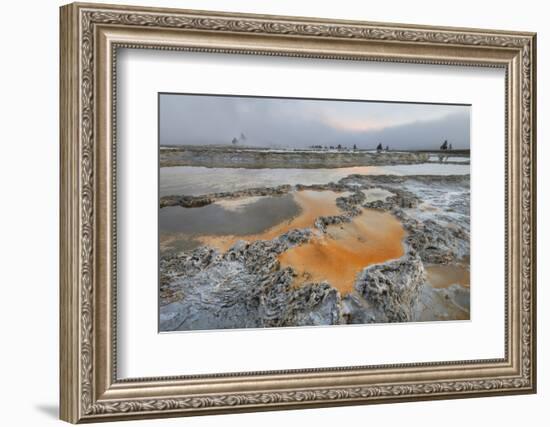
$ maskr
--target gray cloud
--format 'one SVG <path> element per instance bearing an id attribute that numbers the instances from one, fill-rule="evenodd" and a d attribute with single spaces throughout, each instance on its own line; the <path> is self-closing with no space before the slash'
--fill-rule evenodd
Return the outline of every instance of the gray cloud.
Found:
<path id="1" fill-rule="evenodd" d="M 240 143 L 245 145 L 298 148 L 313 145 L 338 145 L 351 146 L 355 144 L 361 148 L 374 148 L 379 142 L 394 149 L 428 149 L 437 148 L 445 138 L 457 149 L 470 148 L 470 106 L 370 102 L 336 101 L 245 97 L 160 94 L 160 145 L 209 144 L 226 144 L 243 133 L 247 140 Z"/>

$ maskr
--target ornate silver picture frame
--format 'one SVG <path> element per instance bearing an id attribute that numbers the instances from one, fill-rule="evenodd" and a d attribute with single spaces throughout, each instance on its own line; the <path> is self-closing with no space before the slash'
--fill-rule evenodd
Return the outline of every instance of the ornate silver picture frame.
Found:
<path id="1" fill-rule="evenodd" d="M 536 35 L 532 33 L 361 22 L 76 3 L 61 7 L 60 118 L 61 157 L 60 246 L 60 418 L 72 423 L 269 410 L 531 393 L 536 392 L 536 99 Z M 453 66 L 490 67 L 504 69 L 505 79 L 502 96 L 505 100 L 505 174 L 501 177 L 505 186 L 504 273 L 504 338 L 502 358 L 411 363 L 278 370 L 165 377 L 125 378 L 118 377 L 117 346 L 121 341 L 117 329 L 117 152 L 116 148 L 117 122 L 117 52 L 121 49 L 141 49 L 270 56 Z"/>

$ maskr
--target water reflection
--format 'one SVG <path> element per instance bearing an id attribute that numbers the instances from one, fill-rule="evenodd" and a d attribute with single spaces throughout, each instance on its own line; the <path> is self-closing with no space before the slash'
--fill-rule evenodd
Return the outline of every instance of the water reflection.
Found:
<path id="1" fill-rule="evenodd" d="M 290 266 L 297 272 L 298 276 L 295 280 L 296 285 L 311 282 L 320 282 L 327 281 L 343 294 L 351 292 L 357 275 L 362 269 L 370 265 L 383 262 L 401 257 L 404 253 L 404 249 L 402 241 L 405 235 L 405 231 L 399 221 L 389 213 L 377 210 L 365 209 L 363 213 L 348 223 L 329 226 L 326 234 L 317 236 L 309 243 L 291 249 L 283 253 L 279 258 L 283 267 Z"/>
<path id="2" fill-rule="evenodd" d="M 286 184 L 291 185 L 301 184 L 305 185 L 324 184 L 337 181 L 351 174 L 378 175 L 388 174 L 399 175 L 464 175 L 470 173 L 470 165 L 454 164 L 423 163 L 407 165 L 371 166 L 325 169 L 259 169 L 225 168 L 187 167 L 186 166 L 164 167 L 160 169 L 160 196 L 171 195 L 198 195 L 228 191 L 235 191 L 255 187 L 273 187 Z"/>

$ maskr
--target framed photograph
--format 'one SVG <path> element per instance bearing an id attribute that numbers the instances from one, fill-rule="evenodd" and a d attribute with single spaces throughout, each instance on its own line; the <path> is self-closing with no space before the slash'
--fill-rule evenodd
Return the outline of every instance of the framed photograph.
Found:
<path id="1" fill-rule="evenodd" d="M 114 420 L 530 393 L 536 390 L 536 331 L 535 34 L 529 33 L 103 5 L 73 4 L 61 7 L 61 215 L 60 352 L 61 418 L 71 423 Z"/>

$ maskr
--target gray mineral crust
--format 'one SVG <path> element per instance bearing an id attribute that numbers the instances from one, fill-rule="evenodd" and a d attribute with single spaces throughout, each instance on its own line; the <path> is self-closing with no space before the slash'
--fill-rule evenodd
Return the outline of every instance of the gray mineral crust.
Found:
<path id="1" fill-rule="evenodd" d="M 184 208 L 202 206 L 221 199 L 280 194 L 307 189 L 328 190 L 343 193 L 335 202 L 341 214 L 328 217 L 318 217 L 310 228 L 292 230 L 271 240 L 239 241 L 223 254 L 205 245 L 189 251 L 160 256 L 160 331 L 277 327 L 424 321 L 469 318 L 470 296 L 469 288 L 454 284 L 442 289 L 433 288 L 427 281 L 426 264 L 450 265 L 460 263 L 470 254 L 469 175 L 431 176 L 350 175 L 336 182 L 323 185 L 265 188 L 255 188 L 234 193 L 219 193 L 200 196 L 169 196 L 161 200 L 161 206 L 180 206 Z M 400 220 L 406 232 L 403 242 L 404 254 L 401 258 L 368 266 L 358 273 L 352 291 L 344 296 L 328 282 L 293 285 L 297 273 L 291 267 L 282 268 L 277 257 L 289 249 L 309 242 L 314 233 L 324 233 L 329 226 L 350 221 L 364 209 L 377 209 L 389 212 Z M 383 190 L 384 198 L 369 200 L 365 195 L 365 190 Z"/>

